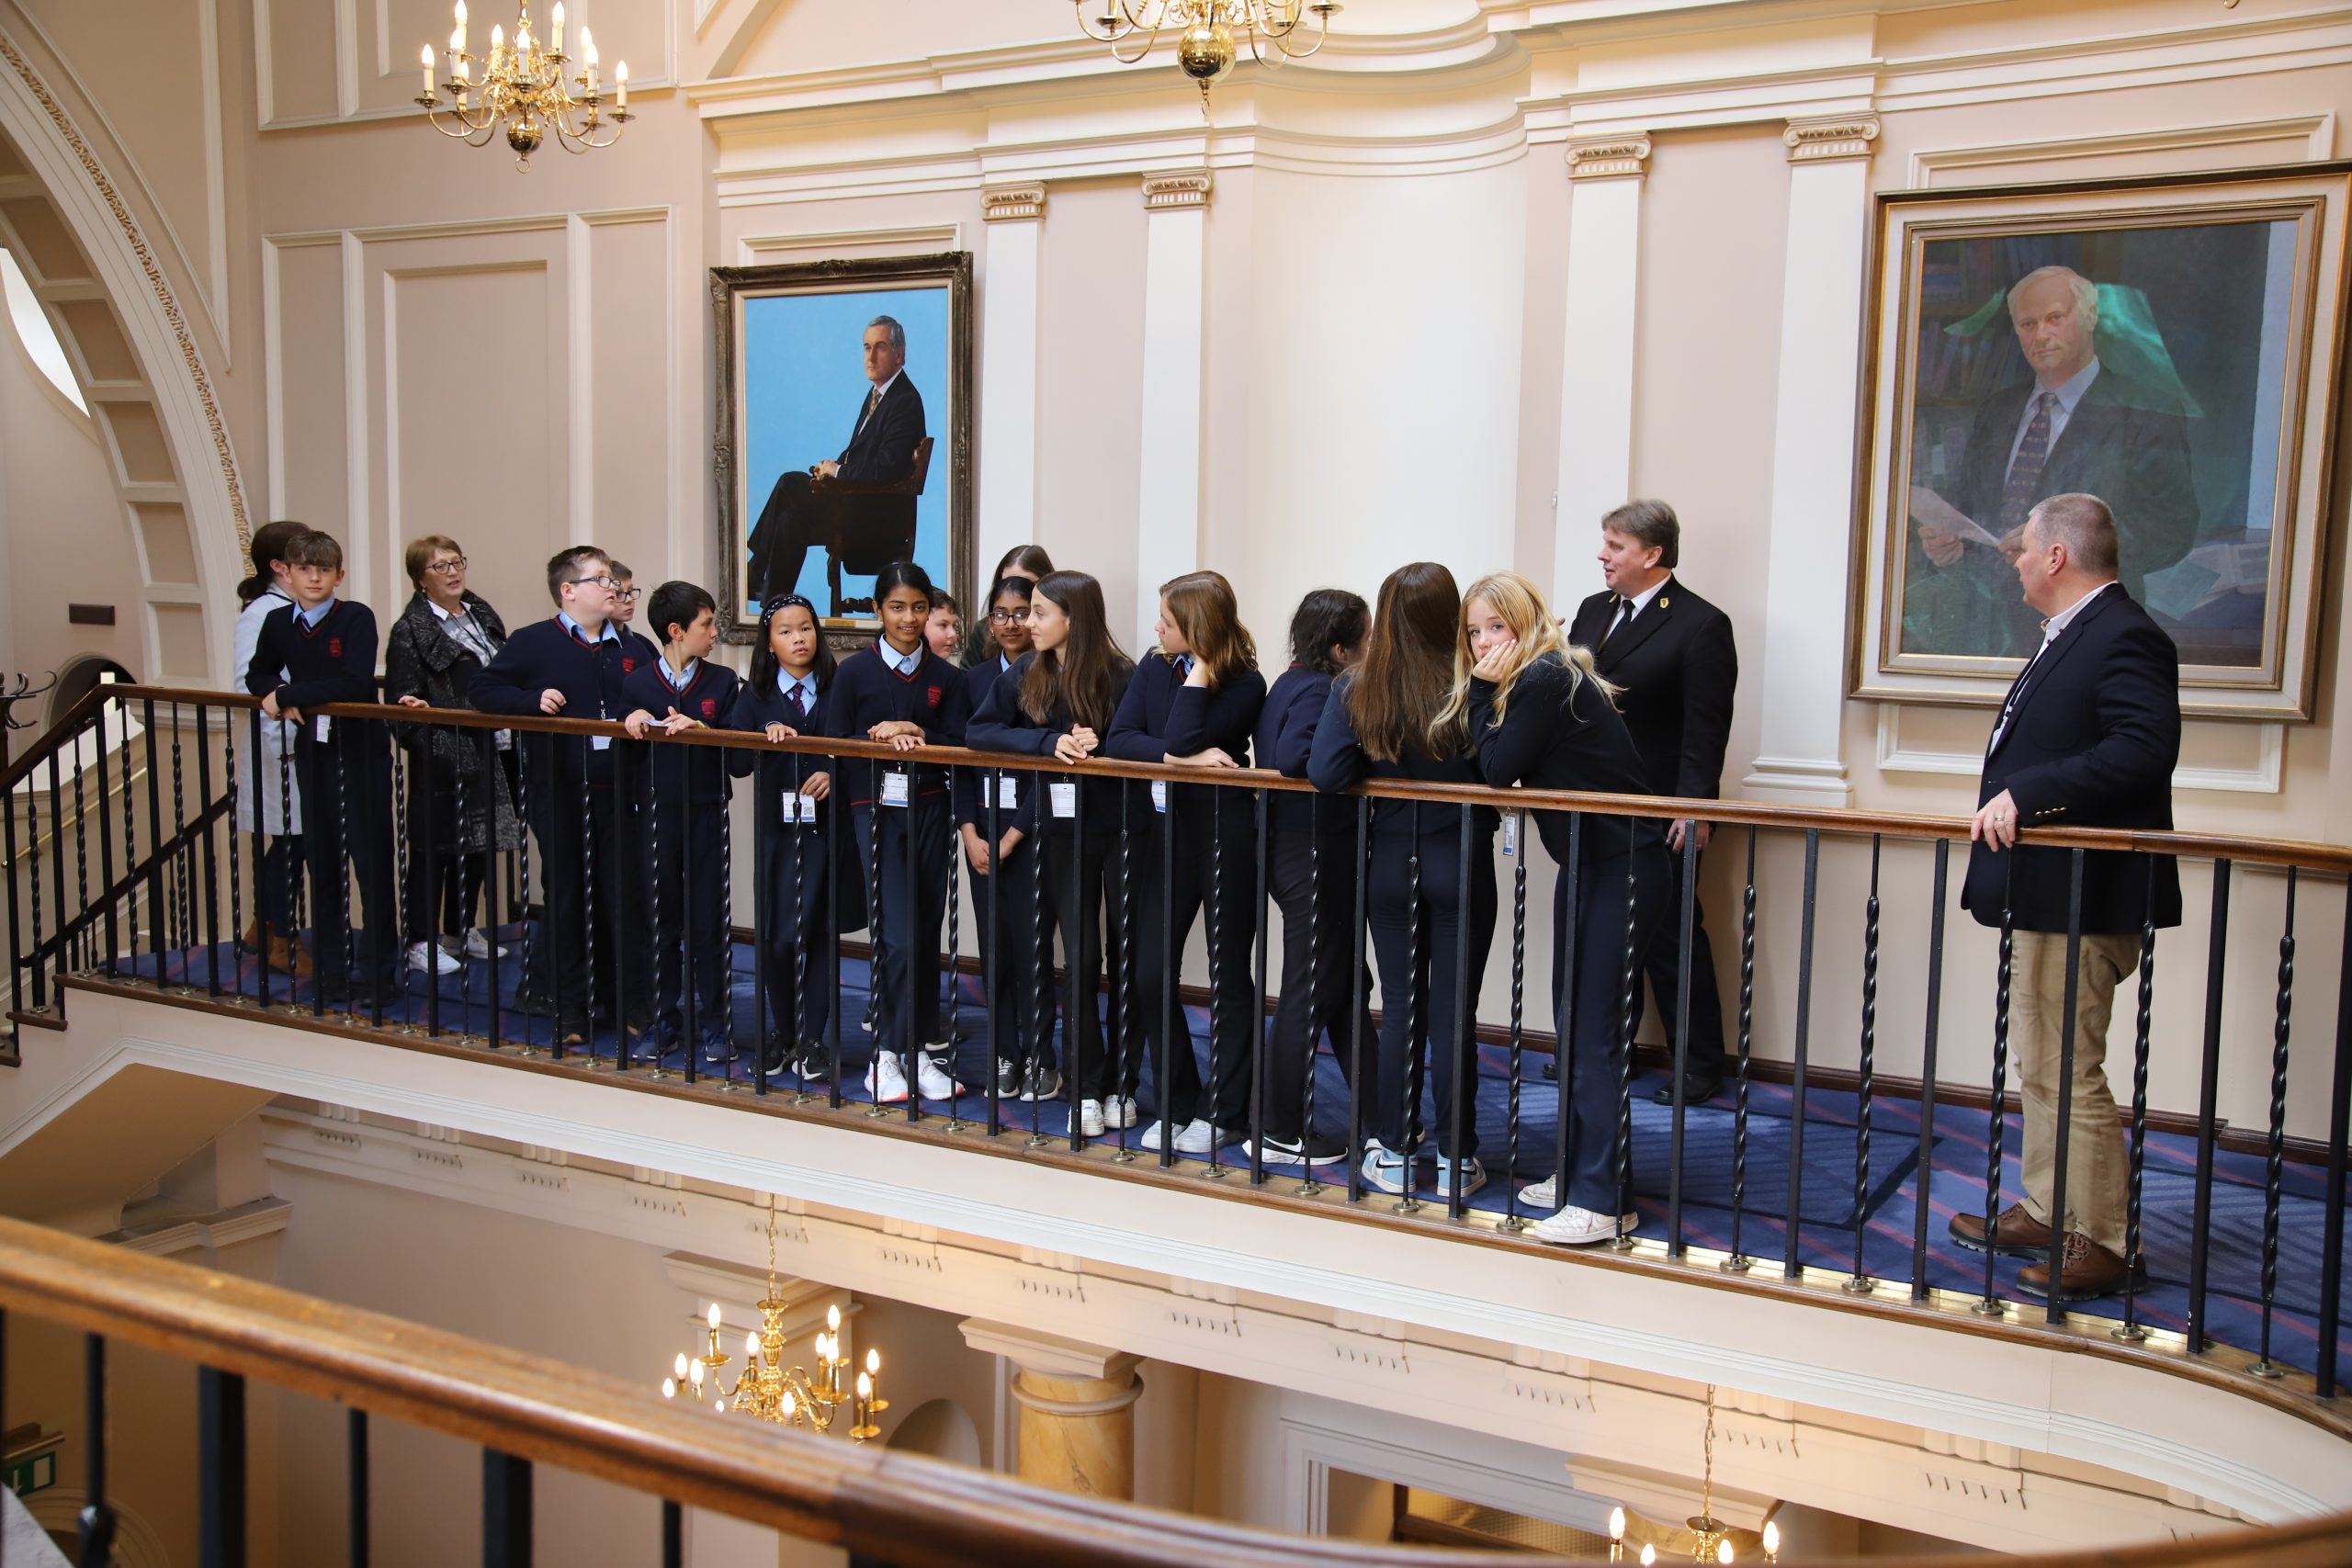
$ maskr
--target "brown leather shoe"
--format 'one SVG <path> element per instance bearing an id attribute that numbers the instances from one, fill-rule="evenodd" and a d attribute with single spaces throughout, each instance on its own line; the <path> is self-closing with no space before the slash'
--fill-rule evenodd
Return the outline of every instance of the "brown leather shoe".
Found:
<path id="1" fill-rule="evenodd" d="M 2037 1257 L 2046 1254 L 2052 1237 L 2047 1225 L 2031 1218 L 2021 1203 L 2012 1203 L 1996 1221 L 1990 1250 L 1998 1255 Z M 1955 1214 L 1948 1227 L 1948 1234 L 1955 1243 L 1974 1251 L 1986 1252 L 1985 1226 L 1981 1213 Z"/>
<path id="2" fill-rule="evenodd" d="M 310 978 L 313 974 L 312 960 L 296 937 L 280 936 L 272 931 L 269 937 L 269 952 L 272 967 L 276 972 L 288 975 L 296 979 Z"/>
<path id="3" fill-rule="evenodd" d="M 2069 1232 L 2065 1236 L 2056 1299 L 2061 1302 L 2088 1301 L 2119 1293 L 2132 1275 L 2118 1254 L 2090 1241 L 2084 1233 Z M 2038 1296 L 2052 1297 L 2050 1266 L 2046 1263 L 2035 1263 L 2019 1269 L 2019 1288 Z M 2144 1278 L 2132 1282 L 2143 1285 Z"/>

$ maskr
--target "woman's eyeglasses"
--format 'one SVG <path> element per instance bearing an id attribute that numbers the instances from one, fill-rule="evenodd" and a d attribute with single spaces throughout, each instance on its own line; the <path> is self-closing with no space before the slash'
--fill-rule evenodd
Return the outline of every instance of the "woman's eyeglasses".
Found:
<path id="1" fill-rule="evenodd" d="M 1030 610 L 1024 607 L 1012 610 L 995 609 L 990 611 L 989 617 L 991 622 L 1001 624 L 1025 623 L 1030 617 Z"/>
<path id="2" fill-rule="evenodd" d="M 465 571 L 469 563 L 467 558 L 458 557 L 449 559 L 435 561 L 428 564 L 427 570 L 445 575 L 452 575 Z"/>

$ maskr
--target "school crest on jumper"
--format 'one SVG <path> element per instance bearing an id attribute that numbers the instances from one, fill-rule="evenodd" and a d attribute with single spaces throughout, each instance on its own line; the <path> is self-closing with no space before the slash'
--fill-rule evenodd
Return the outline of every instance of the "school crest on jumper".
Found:
<path id="1" fill-rule="evenodd" d="M 707 719 L 715 717 L 717 704 L 716 699 L 707 698 L 702 701 L 702 714 L 704 718 Z"/>
<path id="2" fill-rule="evenodd" d="M 340 660 L 343 656 L 343 648 L 342 641 L 339 637 L 329 638 L 328 650 L 331 658 Z"/>
<path id="3" fill-rule="evenodd" d="M 934 707 L 939 705 L 942 696 L 942 687 L 935 685 L 927 687 L 927 701 L 929 705 Z"/>
<path id="4" fill-rule="evenodd" d="M 633 673 L 635 667 L 634 658 L 624 656 L 622 662 L 625 674 Z"/>

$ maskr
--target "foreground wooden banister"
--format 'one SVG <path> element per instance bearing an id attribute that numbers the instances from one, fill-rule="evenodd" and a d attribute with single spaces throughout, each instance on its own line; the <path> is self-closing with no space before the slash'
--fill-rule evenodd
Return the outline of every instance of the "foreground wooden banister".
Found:
<path id="1" fill-rule="evenodd" d="M 978 1563 L 1259 1568 L 1276 1563 L 1312 1568 L 1497 1568 L 1526 1562 L 1525 1554 L 1408 1548 L 1281 1535 L 1194 1517 L 1057 1492 L 944 1461 L 792 1433 L 667 1401 L 633 1382 L 393 1318 L 0 1217 L 0 1306 L 555 1466 L 916 1568 L 962 1568 Z M 2013 1560 L 2027 1565 L 2098 1562 L 2126 1568 L 2333 1568 L 2352 1559 L 2352 1513 L 2218 1538 Z M 1912 1559 L 1921 1568 L 1959 1568 L 1982 1558 Z"/>
<path id="2" fill-rule="evenodd" d="M 1491 806 L 1499 809 L 1589 812 L 1666 819 L 1700 817 L 1712 823 L 1916 840 L 1968 840 L 1971 818 L 1748 802 L 1375 781 L 1349 793 L 1380 798 Z M 1207 770 L 1099 759 L 1074 767 L 1042 758 L 934 746 L 902 751 L 873 742 L 822 738 L 774 742 L 744 732 L 710 729 L 686 732 L 661 742 L 767 751 L 786 751 L 1023 772 L 1051 772 L 1097 779 L 1165 780 L 1314 794 L 1312 784 L 1264 769 Z M 2335 875 L 2352 875 L 2352 846 L 2244 836 L 2094 829 L 2035 828 L 2022 833 L 2023 841 L 2039 846 L 2158 853 L 2303 869 Z M 467 728 L 502 728 L 568 735 L 625 737 L 616 723 L 368 704 L 337 704 L 316 710 L 334 716 Z M 70 720 L 107 696 L 252 711 L 259 700 L 244 694 L 113 683 L 97 689 L 77 705 Z M 69 732 L 62 721 L 9 769 L 0 789 L 11 787 L 52 739 Z"/>

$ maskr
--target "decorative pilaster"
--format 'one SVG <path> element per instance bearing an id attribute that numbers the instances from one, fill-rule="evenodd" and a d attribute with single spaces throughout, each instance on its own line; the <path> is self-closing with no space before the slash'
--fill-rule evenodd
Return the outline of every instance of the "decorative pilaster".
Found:
<path id="1" fill-rule="evenodd" d="M 1212 188 L 1211 175 L 1204 169 L 1146 175 L 1140 184 L 1147 220 L 1147 246 L 1143 299 L 1142 398 L 1136 554 L 1136 622 L 1130 627 L 1136 649 L 1151 646 L 1159 583 L 1199 567 L 1206 210 Z"/>
<path id="2" fill-rule="evenodd" d="M 1567 267 L 1552 592 L 1554 604 L 1571 608 L 1591 587 L 1590 547 L 1601 516 L 1629 498 L 1642 186 L 1651 141 L 1639 133 L 1570 141 L 1565 153 L 1571 185 L 1571 220 Z"/>
<path id="3" fill-rule="evenodd" d="M 979 423 L 986 435 L 979 458 L 977 554 L 983 572 L 1013 546 L 1035 539 L 1039 456 L 1039 378 L 1042 221 L 1046 205 L 1046 187 L 1037 182 L 983 187 L 982 205 L 988 226 L 982 285 L 982 341 Z M 978 582 L 974 592 L 985 595 L 990 584 Z"/>
<path id="4" fill-rule="evenodd" d="M 1005 1358 L 1017 1371 L 1010 1390 L 1020 1407 L 1017 1433 L 1018 1474 L 1023 1479 L 1076 1493 L 1128 1501 L 1134 1495 L 1134 1405 L 1142 1392 L 1137 1356 L 1001 1323 L 969 1318 L 958 1325 L 970 1348 Z"/>
<path id="5" fill-rule="evenodd" d="M 1790 121 L 1783 133 L 1791 165 L 1769 556 L 1773 567 L 1767 589 L 1760 750 L 1742 782 L 1748 795 L 1815 806 L 1850 806 L 1853 793 L 1842 758 L 1847 616 L 1822 614 L 1820 561 L 1843 558 L 1849 549 L 1865 247 L 1870 197 L 1869 160 L 1879 128 L 1874 114 Z"/>

